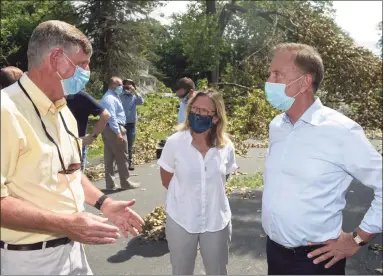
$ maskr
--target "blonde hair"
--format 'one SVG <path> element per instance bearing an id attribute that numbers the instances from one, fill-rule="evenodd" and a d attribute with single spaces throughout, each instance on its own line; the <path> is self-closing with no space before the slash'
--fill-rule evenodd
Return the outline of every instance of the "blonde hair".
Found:
<path id="1" fill-rule="evenodd" d="M 215 115 L 218 119 L 218 121 L 210 130 L 208 137 L 208 145 L 212 147 L 223 148 L 229 141 L 229 139 L 225 132 L 228 120 L 226 115 L 225 106 L 222 94 L 211 88 L 205 90 L 201 91 L 197 91 L 195 95 L 189 100 L 186 110 L 186 120 L 182 124 L 177 127 L 177 130 L 184 131 L 191 130 L 188 118 L 188 115 L 191 111 L 192 106 L 195 101 L 199 97 L 205 96 L 211 99 L 215 106 Z"/>

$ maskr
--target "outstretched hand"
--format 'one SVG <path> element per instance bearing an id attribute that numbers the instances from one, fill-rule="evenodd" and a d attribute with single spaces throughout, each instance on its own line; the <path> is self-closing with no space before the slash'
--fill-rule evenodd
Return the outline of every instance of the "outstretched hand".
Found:
<path id="1" fill-rule="evenodd" d="M 137 232 L 142 232 L 142 225 L 144 225 L 144 221 L 136 212 L 128 207 L 135 205 L 135 200 L 127 201 L 116 201 L 111 199 L 107 199 L 102 206 L 101 210 L 106 218 L 111 222 L 116 225 L 124 236 L 128 239 L 128 235 L 127 231 L 129 231 L 132 235 L 137 236 Z"/>

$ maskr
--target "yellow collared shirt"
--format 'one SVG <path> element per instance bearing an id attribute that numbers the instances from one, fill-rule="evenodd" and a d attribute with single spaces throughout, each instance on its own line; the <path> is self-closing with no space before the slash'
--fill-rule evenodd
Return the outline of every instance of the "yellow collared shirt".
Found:
<path id="1" fill-rule="evenodd" d="M 40 120 L 31 102 L 17 83 L 1 90 L 1 197 L 11 196 L 28 202 L 40 208 L 54 212 L 68 214 L 83 211 L 84 193 L 81 183 L 81 170 L 76 171 L 68 177 L 58 173 L 62 168 L 56 146 L 49 140 L 44 131 Z M 67 133 L 59 114 L 60 111 L 68 128 L 74 135 L 78 136 L 77 123 L 68 107 L 64 98 L 54 103 L 24 74 L 20 81 L 39 111 L 48 132 L 58 145 L 66 168 L 71 164 L 80 163 L 80 157 L 75 139 Z M 1 240 L 10 244 L 28 244 L 60 238 L 58 236 L 42 233 L 18 231 L 1 227 Z"/>

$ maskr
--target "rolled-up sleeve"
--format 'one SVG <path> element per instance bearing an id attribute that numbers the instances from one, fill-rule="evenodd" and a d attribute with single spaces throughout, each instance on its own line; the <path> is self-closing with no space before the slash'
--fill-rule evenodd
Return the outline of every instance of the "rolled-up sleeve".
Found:
<path id="1" fill-rule="evenodd" d="M 116 113 L 115 104 L 112 98 L 107 96 L 103 98 L 103 99 L 101 102 L 101 106 L 107 110 L 110 114 L 111 116 L 108 122 L 109 125 L 112 130 L 117 134 L 121 133 L 120 132 L 120 130 L 116 116 Z"/>
<path id="2" fill-rule="evenodd" d="M 168 139 L 166 142 L 161 154 L 161 156 L 157 163 L 157 164 L 165 170 L 170 173 L 174 173 L 175 169 L 175 160 L 174 155 L 175 157 L 174 147 L 173 145 L 175 141 L 172 140 L 174 139 Z"/>
<path id="3" fill-rule="evenodd" d="M 26 138 L 22 130 L 18 121 L 15 116 L 9 108 L 13 104 L 3 99 L 2 95 L 1 112 L 1 197 L 7 197 L 9 194 L 8 190 L 7 185 L 12 179 L 13 174 L 16 168 L 18 158 L 20 153 L 23 153 L 25 150 Z M 9 104 L 8 107 L 4 105 Z"/>
<path id="4" fill-rule="evenodd" d="M 359 227 L 365 232 L 373 234 L 382 232 L 382 180 L 383 174 L 382 157 L 375 149 L 366 137 L 362 128 L 357 125 L 348 134 L 345 141 L 343 154 L 344 156 L 343 161 L 346 171 L 352 176 L 364 185 L 373 189 L 374 193 L 374 198 L 369 209 L 365 215 Z"/>

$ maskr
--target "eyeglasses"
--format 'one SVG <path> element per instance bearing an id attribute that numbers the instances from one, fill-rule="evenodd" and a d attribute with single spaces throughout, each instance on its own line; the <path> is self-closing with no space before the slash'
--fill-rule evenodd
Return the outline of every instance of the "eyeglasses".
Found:
<path id="1" fill-rule="evenodd" d="M 204 116 L 210 116 L 208 115 L 212 116 L 216 114 L 216 111 L 208 110 L 204 108 L 200 108 L 195 106 L 192 106 L 191 109 L 192 113 L 198 114 Z"/>
<path id="2" fill-rule="evenodd" d="M 18 83 L 20 87 L 31 102 L 41 122 L 44 131 L 48 139 L 56 146 L 58 153 L 60 161 L 62 167 L 62 171 L 59 171 L 59 174 L 71 174 L 80 169 L 81 167 L 81 163 L 76 163 L 70 164 L 66 170 L 64 163 L 59 147 L 52 137 L 48 132 L 44 123 L 41 118 L 40 112 L 38 110 L 36 106 L 27 92 L 18 79 Z M 67 133 L 75 139 L 80 159 L 80 162 L 82 161 L 82 159 L 80 147 L 78 140 L 79 138 L 74 135 L 68 128 L 62 115 L 60 111 L 59 113 L 65 129 Z"/>

